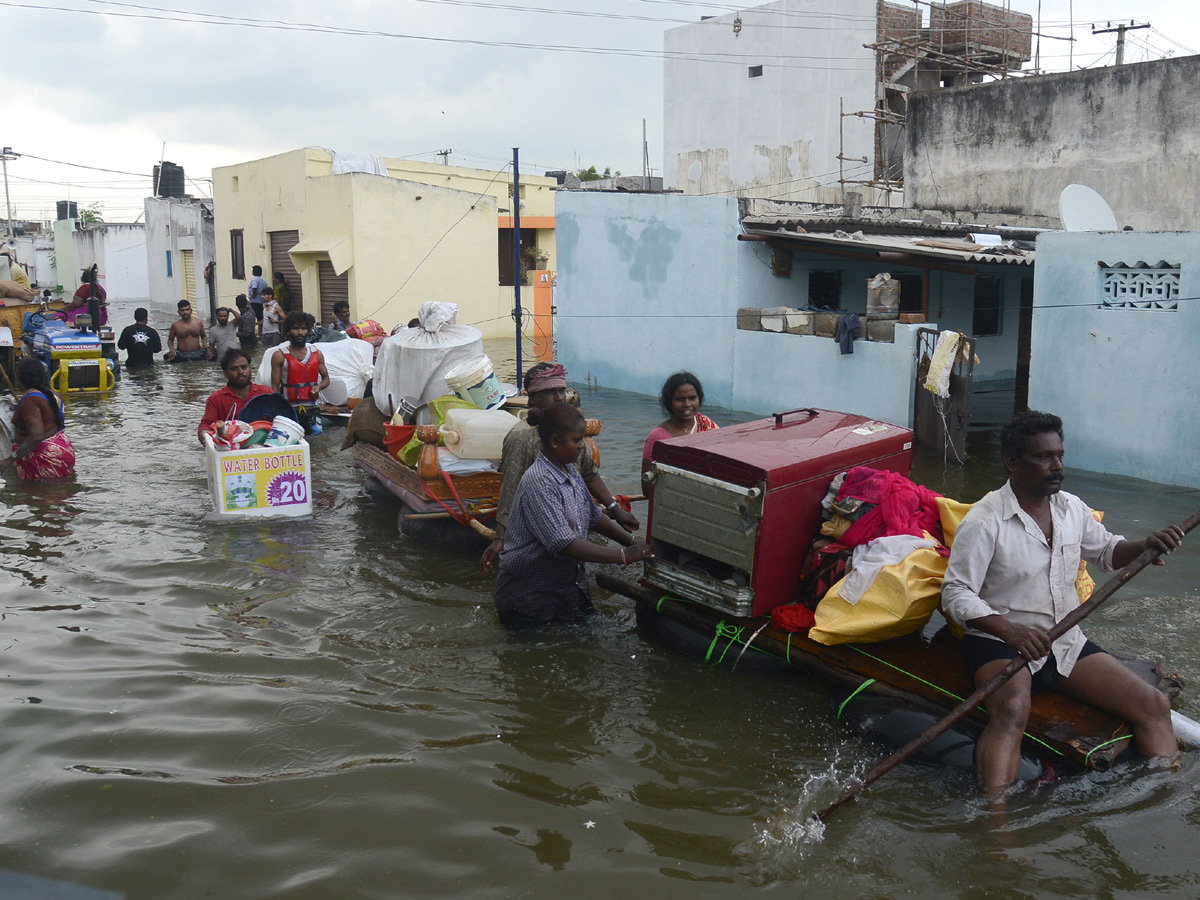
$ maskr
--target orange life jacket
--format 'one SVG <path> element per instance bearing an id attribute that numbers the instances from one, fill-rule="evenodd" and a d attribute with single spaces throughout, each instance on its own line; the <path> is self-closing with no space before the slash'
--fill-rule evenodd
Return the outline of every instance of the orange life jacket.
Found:
<path id="1" fill-rule="evenodd" d="M 316 398 L 316 388 L 319 383 L 320 352 L 314 348 L 310 348 L 308 359 L 302 362 L 291 354 L 290 347 L 284 350 L 283 370 L 281 374 L 281 390 L 286 400 L 292 403 L 311 402 Z"/>

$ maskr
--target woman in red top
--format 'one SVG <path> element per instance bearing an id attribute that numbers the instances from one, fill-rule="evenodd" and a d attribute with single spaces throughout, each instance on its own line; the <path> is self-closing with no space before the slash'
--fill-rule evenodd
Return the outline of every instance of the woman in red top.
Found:
<path id="1" fill-rule="evenodd" d="M 77 315 L 88 314 L 88 304 L 93 288 L 93 282 L 99 308 L 99 319 L 91 324 L 97 327 L 108 323 L 107 298 L 106 291 L 96 280 L 98 276 L 98 265 L 94 265 L 82 271 L 81 276 L 82 285 L 76 290 L 71 300 L 64 308 L 67 322 L 73 324 Z"/>
<path id="2" fill-rule="evenodd" d="M 661 407 L 668 417 L 650 433 L 644 444 L 642 468 L 643 474 L 650 469 L 653 445 L 663 439 L 718 429 L 715 422 L 699 412 L 704 400 L 704 393 L 699 379 L 690 372 L 680 371 L 669 377 L 663 386 L 660 397 Z"/>

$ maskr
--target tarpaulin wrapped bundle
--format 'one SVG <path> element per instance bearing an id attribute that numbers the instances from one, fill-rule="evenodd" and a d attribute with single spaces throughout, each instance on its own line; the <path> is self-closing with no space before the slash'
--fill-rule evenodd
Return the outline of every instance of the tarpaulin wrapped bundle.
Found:
<path id="1" fill-rule="evenodd" d="M 941 588 L 948 560 L 947 544 L 952 544 L 955 529 L 971 505 L 928 493 L 935 501 L 933 510 L 946 544 L 941 544 L 927 528 L 920 537 L 905 533 L 881 536 L 857 546 L 847 575 L 833 586 L 817 606 L 814 626 L 808 634 L 811 639 L 824 644 L 874 642 L 902 636 L 918 630 L 926 624 L 940 603 Z"/>
<path id="2" fill-rule="evenodd" d="M 409 398 L 417 407 L 448 392 L 444 374 L 461 362 L 483 355 L 482 332 L 470 326 L 456 324 L 457 303 L 428 302 L 423 304 L 418 315 L 420 326 L 403 329 L 383 341 L 376 358 L 373 391 L 374 402 L 382 413 L 390 417 L 394 414 L 402 399 Z"/>
<path id="3" fill-rule="evenodd" d="M 331 380 L 330 393 L 334 392 L 339 381 L 345 385 L 344 397 L 333 405 L 341 405 L 347 398 L 362 397 L 367 383 L 374 377 L 374 349 L 370 343 L 360 339 L 349 338 L 343 341 L 322 343 L 317 347 L 324 357 L 328 374 Z M 320 398 L 325 402 L 334 402 L 334 397 L 326 398 L 324 392 Z"/>

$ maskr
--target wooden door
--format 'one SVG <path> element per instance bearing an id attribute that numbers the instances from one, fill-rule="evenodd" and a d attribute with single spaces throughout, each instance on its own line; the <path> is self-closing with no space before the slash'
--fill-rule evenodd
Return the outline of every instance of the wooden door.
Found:
<path id="1" fill-rule="evenodd" d="M 194 250 L 180 250 L 181 263 L 182 295 L 180 299 L 187 300 L 196 311 L 196 291 L 194 257 Z"/>

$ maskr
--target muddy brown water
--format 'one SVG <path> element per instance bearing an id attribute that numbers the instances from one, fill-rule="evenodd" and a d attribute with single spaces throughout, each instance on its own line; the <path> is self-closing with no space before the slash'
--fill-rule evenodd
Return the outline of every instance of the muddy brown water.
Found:
<path id="1" fill-rule="evenodd" d="M 729 673 L 663 649 L 638 631 L 630 601 L 596 591 L 599 615 L 584 625 L 511 636 L 497 625 L 476 555 L 435 551 L 400 538 L 393 513 L 366 498 L 336 429 L 313 439 L 315 513 L 310 519 L 237 524 L 213 521 L 194 428 L 206 395 L 221 383 L 215 366 L 162 366 L 125 376 L 113 397 L 71 399 L 68 424 L 79 453 L 78 477 L 68 485 L 26 486 L 5 475 L 0 496 L 0 658 L 4 688 L 0 710 L 0 868 L 145 898 L 640 897 L 985 898 L 1196 897 L 1200 892 L 1200 810 L 1196 754 L 1166 773 L 1136 763 L 1016 793 L 1002 827 L 990 819 L 968 773 L 902 766 L 818 829 L 807 818 L 881 755 L 840 731 L 820 685 L 804 676 Z M 1092 638 L 1135 655 L 1161 657 L 1196 685 L 1200 671 L 1196 605 L 1200 562 L 1195 540 L 1165 568 L 1144 573 L 1086 625 Z M 1133 536 L 1193 511 L 1200 492 L 1068 470 L 1067 487 L 1106 511 L 1109 526 Z M 652 398 L 579 385 L 587 413 L 603 419 L 603 473 L 614 489 L 635 492 L 641 440 L 661 417 Z M 984 441 L 965 470 L 920 459 L 914 477 L 936 489 L 971 501 L 1001 481 L 994 451 Z M 503 375 L 512 372 L 511 347 L 488 345 Z M 1177 706 L 1200 719 L 1194 687 Z M 722 424 L 745 417 L 709 408 Z"/>

